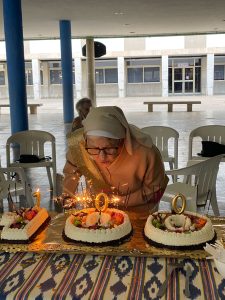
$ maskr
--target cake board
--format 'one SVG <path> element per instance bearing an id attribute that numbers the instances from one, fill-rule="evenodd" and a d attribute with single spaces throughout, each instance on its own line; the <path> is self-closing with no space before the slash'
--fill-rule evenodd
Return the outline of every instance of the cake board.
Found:
<path id="1" fill-rule="evenodd" d="M 18 252 L 63 253 L 98 255 L 128 256 L 151 257 L 155 256 L 162 257 L 186 258 L 199 259 L 204 259 L 209 255 L 203 250 L 171 250 L 164 248 L 157 248 L 150 245 L 145 241 L 143 234 L 143 229 L 148 216 L 146 209 L 141 212 L 130 208 L 127 212 L 130 218 L 133 228 L 133 235 L 126 240 L 123 244 L 114 246 L 95 246 L 78 243 L 72 243 L 64 241 L 62 234 L 66 218 L 69 217 L 67 213 L 56 214 L 55 212 L 50 213 L 51 221 L 48 227 L 40 233 L 32 243 L 27 245 L 19 244 L 0 244 L 0 251 L 13 252 Z M 225 217 L 210 217 L 211 220 L 217 235 L 217 239 L 225 238 Z"/>

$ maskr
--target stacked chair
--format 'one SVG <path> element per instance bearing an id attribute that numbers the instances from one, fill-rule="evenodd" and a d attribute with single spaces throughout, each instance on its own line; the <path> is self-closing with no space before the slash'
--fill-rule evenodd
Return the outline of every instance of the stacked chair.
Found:
<path id="1" fill-rule="evenodd" d="M 45 131 L 35 130 L 29 130 L 18 132 L 9 137 L 6 144 L 6 151 L 7 167 L 20 167 L 25 170 L 32 168 L 46 168 L 48 178 L 51 192 L 52 191 L 54 196 L 56 196 L 56 156 L 55 137 L 50 133 Z M 22 162 L 19 160 L 15 160 L 21 157 L 21 155 L 37 156 L 41 160 L 37 162 Z M 16 159 L 15 156 L 15 152 L 17 152 Z"/>

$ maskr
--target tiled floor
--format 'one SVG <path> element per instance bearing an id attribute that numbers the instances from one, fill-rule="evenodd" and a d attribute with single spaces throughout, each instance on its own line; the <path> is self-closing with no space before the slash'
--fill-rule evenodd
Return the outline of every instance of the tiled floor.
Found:
<path id="1" fill-rule="evenodd" d="M 147 107 L 142 104 L 147 98 L 122 98 L 124 99 L 113 98 L 101 99 L 97 101 L 98 106 L 103 105 L 118 105 L 123 109 L 129 122 L 141 127 L 153 125 L 160 125 L 172 127 L 178 131 L 180 135 L 179 140 L 179 167 L 185 166 L 188 154 L 188 138 L 191 130 L 199 126 L 213 124 L 225 125 L 225 97 L 220 96 L 214 97 L 197 97 L 188 97 L 189 99 L 202 101 L 201 105 L 193 105 L 193 112 L 186 113 L 186 105 L 180 105 L 174 106 L 174 112 L 170 113 L 167 112 L 167 106 L 156 106 L 153 113 L 147 113 Z M 51 132 L 56 138 L 57 164 L 57 172 L 61 173 L 65 162 L 66 144 L 66 134 L 70 128 L 70 124 L 63 124 L 62 104 L 62 100 L 58 99 L 41 99 L 40 102 L 44 103 L 43 107 L 39 108 L 37 115 L 29 115 L 29 128 L 43 130 Z M 29 172 L 32 182 L 33 189 L 40 187 L 42 195 L 42 205 L 50 209 L 54 209 L 54 203 L 50 198 L 49 189 L 46 172 L 40 169 Z M 2 166 L 5 166 L 5 145 L 7 138 L 11 135 L 10 122 L 10 116 L 7 109 L 2 109 L 2 113 L 0 116 L 0 153 Z M 219 206 L 221 215 L 225 215 L 225 164 L 222 162 L 217 179 L 217 193 Z M 162 202 L 162 207 L 166 206 Z M 4 206 L 6 207 L 6 202 Z"/>

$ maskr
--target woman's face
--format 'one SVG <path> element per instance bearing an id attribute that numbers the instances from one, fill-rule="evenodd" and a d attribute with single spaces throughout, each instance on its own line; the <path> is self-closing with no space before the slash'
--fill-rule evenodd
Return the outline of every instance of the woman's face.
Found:
<path id="1" fill-rule="evenodd" d="M 117 157 L 120 153 L 122 149 L 123 143 L 124 140 L 114 139 L 103 137 L 91 136 L 87 136 L 86 141 L 86 149 L 89 154 L 97 164 L 101 166 L 108 167 Z"/>

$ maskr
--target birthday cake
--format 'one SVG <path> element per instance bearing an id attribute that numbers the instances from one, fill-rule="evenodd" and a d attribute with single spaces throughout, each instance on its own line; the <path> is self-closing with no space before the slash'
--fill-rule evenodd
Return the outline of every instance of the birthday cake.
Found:
<path id="1" fill-rule="evenodd" d="M 37 206 L 30 208 L 22 208 L 17 211 L 4 213 L 0 221 L 0 226 L 3 227 L 0 238 L 2 242 L 24 242 L 22 243 L 31 241 L 39 229 L 46 224 L 49 220 L 49 214 L 45 208 L 41 208 Z"/>
<path id="2" fill-rule="evenodd" d="M 121 242 L 129 236 L 132 231 L 132 227 L 128 215 L 122 211 L 114 208 L 108 208 L 103 211 L 99 211 L 95 208 L 89 208 L 78 211 L 67 218 L 64 231 L 65 237 L 73 241 L 77 241 L 81 242 L 98 244 L 116 242 L 116 241 Z"/>
<path id="3" fill-rule="evenodd" d="M 108 208 L 109 200 L 108 196 L 104 193 L 99 193 L 96 197 L 94 201 L 95 207 L 82 209 L 74 213 L 68 217 L 66 221 L 64 230 L 63 235 L 66 240 L 77 242 L 81 242 L 91 244 L 104 245 L 119 242 L 119 243 L 123 241 L 130 236 L 132 232 L 132 227 L 128 215 L 124 212 L 118 209 L 114 208 Z"/>
<path id="4" fill-rule="evenodd" d="M 167 211 L 163 211 L 154 213 L 148 217 L 144 230 L 144 235 L 147 241 L 152 245 L 158 247 L 173 249 L 202 249 L 206 242 L 212 242 L 216 237 L 216 235 L 212 225 L 211 221 L 208 217 L 201 215 L 197 213 L 186 211 L 180 214 L 173 214 Z"/>

